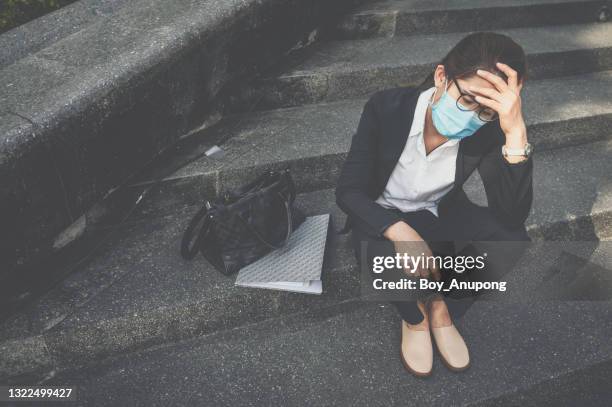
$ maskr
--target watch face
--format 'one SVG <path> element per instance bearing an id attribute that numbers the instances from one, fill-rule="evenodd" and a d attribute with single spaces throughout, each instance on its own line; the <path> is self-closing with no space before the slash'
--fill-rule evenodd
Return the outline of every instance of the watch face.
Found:
<path id="1" fill-rule="evenodd" d="M 528 156 L 530 155 L 532 151 L 532 147 L 531 144 L 527 143 L 525 147 L 525 155 Z"/>

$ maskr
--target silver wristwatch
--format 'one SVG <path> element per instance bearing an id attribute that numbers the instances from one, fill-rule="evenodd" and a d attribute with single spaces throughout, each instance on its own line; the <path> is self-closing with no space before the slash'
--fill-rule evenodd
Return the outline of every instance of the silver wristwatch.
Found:
<path id="1" fill-rule="evenodd" d="M 509 156 L 522 156 L 529 157 L 532 151 L 532 146 L 530 143 L 526 143 L 523 149 L 507 149 L 504 144 L 502 147 L 502 155 L 506 157 Z"/>

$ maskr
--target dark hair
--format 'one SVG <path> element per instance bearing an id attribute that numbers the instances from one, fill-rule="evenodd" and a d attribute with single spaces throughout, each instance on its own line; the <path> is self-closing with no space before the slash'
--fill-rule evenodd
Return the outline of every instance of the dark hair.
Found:
<path id="1" fill-rule="evenodd" d="M 442 64 L 445 68 L 445 73 L 448 78 L 463 78 L 475 75 L 477 69 L 483 69 L 492 72 L 507 81 L 507 76 L 495 66 L 496 62 L 501 62 L 507 64 L 517 72 L 517 78 L 519 82 L 527 78 L 527 66 L 525 54 L 523 48 L 508 36 L 493 32 L 481 31 L 469 34 L 458 42 L 438 64 Z M 434 78 L 435 69 L 416 87 L 421 91 L 425 90 L 435 85 Z"/>

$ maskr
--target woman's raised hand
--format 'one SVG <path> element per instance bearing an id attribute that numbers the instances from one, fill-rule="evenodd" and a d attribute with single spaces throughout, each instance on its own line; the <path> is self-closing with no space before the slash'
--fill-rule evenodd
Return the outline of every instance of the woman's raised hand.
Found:
<path id="1" fill-rule="evenodd" d="M 522 113 L 522 109 L 520 93 L 522 89 L 523 83 L 518 83 L 517 72 L 509 66 L 497 61 L 497 67 L 508 76 L 508 82 L 490 72 L 483 70 L 477 70 L 478 75 L 492 83 L 495 88 L 486 88 L 470 85 L 465 88 L 478 95 L 474 97 L 476 101 L 481 104 L 495 110 L 499 116 L 500 127 L 506 136 L 506 147 L 511 149 L 518 148 L 523 148 L 527 142 L 527 132 Z"/>

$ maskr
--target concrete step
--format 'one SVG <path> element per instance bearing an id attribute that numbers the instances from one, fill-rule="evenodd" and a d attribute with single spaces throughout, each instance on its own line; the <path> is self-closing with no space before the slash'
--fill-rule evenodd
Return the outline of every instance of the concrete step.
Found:
<path id="1" fill-rule="evenodd" d="M 602 14 L 602 8 L 607 1 L 578 0 L 451 0 L 435 2 L 427 2 L 416 0 L 391 0 L 364 4 L 341 20 L 329 35 L 337 39 L 355 39 L 372 37 L 456 32 L 467 31 L 493 30 L 505 28 L 526 27 L 596 22 L 606 18 L 606 13 Z"/>
<path id="2" fill-rule="evenodd" d="M 125 182 L 133 173 L 140 170 L 154 157 L 193 129 L 216 120 L 218 102 L 228 89 L 242 85 L 246 79 L 274 64 L 291 50 L 302 47 L 315 27 L 332 23 L 363 0 L 326 1 L 313 6 L 310 2 L 278 2 L 274 0 L 190 1 L 147 0 L 141 1 L 111 0 L 92 0 L 58 11 L 2 37 L 26 51 L 23 58 L 4 42 L 0 40 L 0 61 L 19 59 L 0 70 L 0 241 L 8 243 L 0 247 L 0 288 L 13 285 L 27 273 L 30 280 L 45 278 L 36 272 L 63 247 L 55 239 L 69 228 L 69 233 L 79 235 L 90 222 L 90 211 L 109 191 Z M 80 19 L 80 12 L 106 14 L 90 24 L 91 18 Z M 30 39 L 39 35 L 47 37 L 42 41 Z M 4 15 L 6 1 L 0 1 Z"/>
<path id="3" fill-rule="evenodd" d="M 400 330 L 399 317 L 390 305 L 373 303 L 363 304 L 333 315 L 317 313 L 254 324 L 219 334 L 112 360 L 94 367 L 62 373 L 44 383 L 48 385 L 74 384 L 80 388 L 79 400 L 86 405 L 125 405 L 142 404 L 157 406 L 204 404 L 209 405 L 287 405 L 304 406 L 337 405 L 374 406 L 423 406 L 576 405 L 603 406 L 609 401 L 612 352 L 612 326 L 605 324 L 611 310 L 610 303 L 585 302 L 543 303 L 537 306 L 476 303 L 457 324 L 471 350 L 472 367 L 460 374 L 448 371 L 435 353 L 433 376 L 427 380 L 416 378 L 406 371 L 399 358 Z M 541 404 L 528 403 L 530 393 L 534 400 L 543 400 Z M 567 381 L 578 376 L 583 380 Z M 555 391 L 563 384 L 563 392 Z"/>
<path id="4" fill-rule="evenodd" d="M 37 18 L 36 20 L 16 27 L 5 33 L 0 37 L 0 69 L 55 43 L 100 21 L 111 16 L 130 3 L 129 0 L 85 0 L 66 5 L 60 9 Z"/>
<path id="5" fill-rule="evenodd" d="M 150 192 L 138 210 L 145 216 L 180 206 L 197 204 L 208 199 L 221 189 L 238 185 L 267 169 L 289 166 L 293 171 L 299 191 L 310 191 L 334 186 L 366 99 L 346 100 L 228 117 L 217 126 L 192 136 L 155 165 L 152 171 L 135 181 L 132 188 L 117 198 L 132 203 L 146 187 Z M 524 113 L 530 139 L 538 151 L 605 138 L 612 134 L 609 130 L 612 117 L 612 70 L 589 74 L 528 82 L 522 93 Z M 226 154 L 217 159 L 202 155 L 214 144 L 219 144 Z M 157 183 L 152 181 L 164 179 Z"/>
<path id="6" fill-rule="evenodd" d="M 612 386 L 610 386 L 610 378 L 612 374 L 612 360 L 608 360 L 591 366 L 585 369 L 573 371 L 550 379 L 526 389 L 520 389 L 513 393 L 509 393 L 499 397 L 478 402 L 472 405 L 476 407 L 510 405 L 515 405 L 536 407 L 553 404 L 557 406 L 565 406 L 569 407 L 578 405 L 594 407 L 606 407 L 612 398 Z"/>
<path id="7" fill-rule="evenodd" d="M 260 110 L 360 97 L 386 87 L 417 85 L 429 74 L 452 47 L 469 32 L 443 34 L 427 34 L 346 41 L 333 41 L 317 43 L 305 51 L 307 55 L 299 62 L 288 63 L 266 77 L 258 80 L 232 101 L 228 110 L 238 112 L 254 105 Z M 612 68 L 612 23 L 585 23 L 567 25 L 505 29 L 494 29 L 499 33 L 508 35 L 523 47 L 527 57 L 529 80 L 540 79 L 604 70 Z"/>
<path id="8" fill-rule="evenodd" d="M 111 229 L 112 237 L 99 247 L 95 257 L 29 308 L 0 325 L 0 349 L 7 359 L 0 359 L 0 377 L 47 373 L 159 345 L 225 330 L 251 323 L 307 311 L 316 312 L 359 301 L 359 276 L 347 235 L 329 234 L 323 277 L 324 293 L 320 296 L 234 287 L 235 276 L 225 276 L 216 271 L 201 257 L 187 263 L 179 255 L 180 238 L 196 207 L 187 207 L 164 216 L 129 223 Z M 535 157 L 535 197 L 533 211 L 528 221 L 530 233 L 534 238 L 554 240 L 594 240 L 612 237 L 612 163 L 609 159 L 612 141 L 608 140 L 588 144 L 540 152 Z M 335 230 L 344 222 L 344 216 L 334 203 L 333 189 L 300 194 L 296 204 L 310 214 L 331 213 Z M 482 190 L 472 178 L 466 187 L 469 196 L 477 203 L 483 202 Z M 609 245 L 602 247 L 605 253 L 591 258 L 604 258 Z M 538 276 L 532 270 L 529 282 Z"/>

